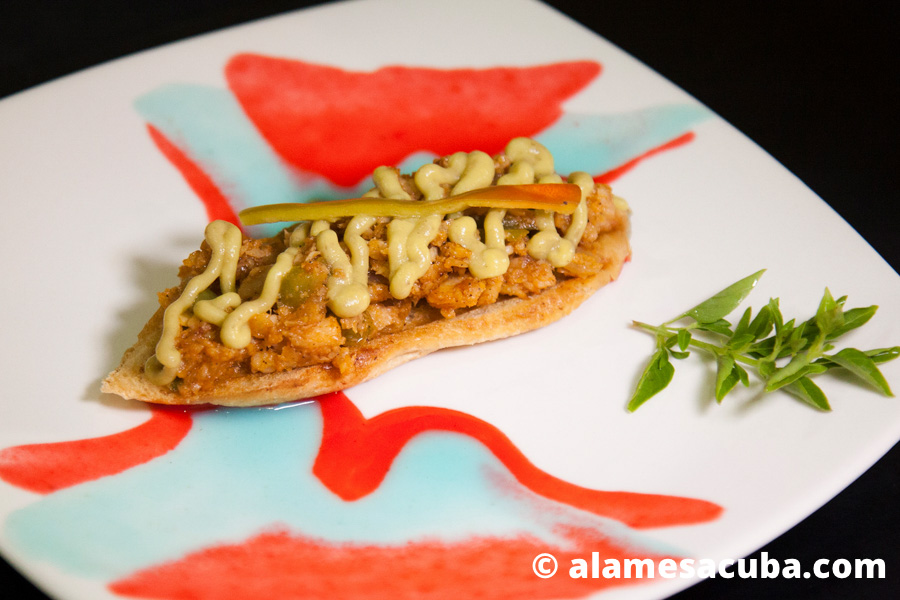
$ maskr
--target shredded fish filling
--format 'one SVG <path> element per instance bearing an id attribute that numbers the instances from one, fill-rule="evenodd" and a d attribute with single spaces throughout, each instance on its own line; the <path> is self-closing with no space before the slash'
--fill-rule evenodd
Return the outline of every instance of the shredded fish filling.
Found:
<path id="1" fill-rule="evenodd" d="M 296 224 L 275 237 L 261 240 L 243 239 L 237 226 L 218 221 L 208 226 L 205 244 L 185 261 L 181 273 L 183 284 L 160 295 L 166 309 L 162 335 L 155 354 L 144 367 L 150 382 L 171 386 L 181 394 L 192 395 L 228 379 L 252 373 L 269 373 L 328 362 L 341 370 L 349 349 L 373 338 L 440 319 L 452 318 L 457 312 L 493 303 L 502 297 L 529 298 L 567 278 L 592 276 L 604 267 L 588 250 L 601 233 L 626 227 L 628 206 L 585 173 L 574 173 L 566 180 L 582 191 L 576 208 L 568 214 L 532 209 L 470 208 L 454 213 L 390 218 L 365 214 Z M 492 186 L 566 183 L 554 170 L 552 154 L 534 139 L 516 138 L 495 158 L 481 152 L 452 154 L 405 176 L 389 166 L 375 169 L 374 185 L 365 198 L 397 200 L 410 203 L 438 201 Z"/>

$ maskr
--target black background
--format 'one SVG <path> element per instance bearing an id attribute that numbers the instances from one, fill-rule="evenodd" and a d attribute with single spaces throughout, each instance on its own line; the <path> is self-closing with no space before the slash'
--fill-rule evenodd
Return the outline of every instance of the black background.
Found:
<path id="1" fill-rule="evenodd" d="M 776 9 L 763 2 L 678 3 L 648 2 L 557 2 L 551 4 L 649 65 L 700 100 L 763 147 L 838 211 L 898 271 L 900 252 L 897 242 L 898 168 L 898 38 L 897 21 L 867 3 L 789 3 Z M 182 38 L 311 4 L 291 1 L 93 1 L 5 0 L 0 6 L 0 98 L 104 61 Z M 887 579 L 877 581 L 839 580 L 717 580 L 704 582 L 675 597 L 684 600 L 699 598 L 887 598 L 900 593 L 900 447 L 895 447 L 865 475 L 817 512 L 761 550 L 778 559 L 798 558 L 806 568 L 819 558 L 882 558 L 887 564 Z M 0 560 L 0 588 L 20 591 L 13 596 L 25 600 L 46 597 Z"/>

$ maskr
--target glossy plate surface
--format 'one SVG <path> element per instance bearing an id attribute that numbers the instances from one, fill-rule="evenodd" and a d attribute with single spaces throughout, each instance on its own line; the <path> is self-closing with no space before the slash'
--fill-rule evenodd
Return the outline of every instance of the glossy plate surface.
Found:
<path id="1" fill-rule="evenodd" d="M 413 3 L 371 1 L 329 6 L 256 23 L 120 60 L 0 102 L 4 256 L 12 256 L 1 310 L 8 316 L 2 353 L 7 400 L 0 411 L 0 550 L 55 597 L 80 598 L 199 595 L 248 597 L 221 576 L 241 566 L 240 578 L 279 598 L 285 589 L 339 589 L 344 597 L 363 596 L 369 587 L 399 580 L 396 596 L 423 597 L 435 571 L 443 593 L 471 596 L 490 572 L 496 597 L 577 597 L 602 589 L 605 597 L 660 597 L 692 581 L 679 579 L 619 587 L 594 580 L 573 583 L 565 572 L 572 558 L 584 556 L 735 558 L 746 554 L 803 518 L 864 470 L 900 437 L 900 404 L 839 378 L 823 382 L 835 412 L 821 415 L 781 393 L 756 399 L 756 388 L 721 407 L 706 401 L 713 376 L 708 364 L 680 363 L 671 389 L 631 416 L 623 408 L 652 348 L 652 339 L 627 326 L 634 319 L 660 323 L 745 274 L 769 269 L 749 302 L 756 307 L 778 295 L 785 315 L 810 315 L 826 285 L 854 306 L 881 305 L 875 322 L 847 340 L 858 347 L 887 347 L 900 338 L 900 280 L 866 243 L 800 182 L 720 118 L 625 54 L 542 5 L 530 2 L 464 3 L 445 9 Z M 361 416 L 340 398 L 276 410 L 157 412 L 98 393 L 99 379 L 115 365 L 156 305 L 155 293 L 174 282 L 178 263 L 198 245 L 209 211 L 322 194 L 348 195 L 366 186 L 364 175 L 381 163 L 416 163 L 459 148 L 498 151 L 506 137 L 531 134 L 553 150 L 560 171 L 583 170 L 605 177 L 633 208 L 633 258 L 619 279 L 561 322 L 518 338 L 429 356 L 346 392 Z M 531 560 L 540 552 L 558 553 L 561 572 L 541 581 L 531 571 Z M 373 22 L 388 29 L 400 13 L 407 19 L 403 36 L 368 37 Z M 355 480 L 341 474 L 360 463 L 377 463 Z M 322 441 L 343 430 L 359 441 L 349 445 Z M 458 561 L 436 572 L 438 555 Z M 659 500 L 643 512 L 630 509 L 646 500 Z M 896 383 L 898 364 L 883 367 Z M 366 53 L 353 43 L 369 37 Z M 621 498 L 593 492 L 626 491 Z"/>

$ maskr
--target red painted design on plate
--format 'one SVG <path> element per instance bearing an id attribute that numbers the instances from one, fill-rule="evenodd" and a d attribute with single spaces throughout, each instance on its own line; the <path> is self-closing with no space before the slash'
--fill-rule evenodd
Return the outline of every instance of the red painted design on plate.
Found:
<path id="1" fill-rule="evenodd" d="M 656 147 L 605 173 L 594 178 L 596 182 L 606 184 L 610 183 L 632 169 L 639 163 L 645 159 L 667 150 L 673 149 L 686 144 L 693 140 L 696 135 L 692 132 L 688 132 L 666 143 Z"/>
<path id="2" fill-rule="evenodd" d="M 563 547 L 531 537 L 508 539 L 487 537 L 452 543 L 425 541 L 397 545 L 337 544 L 280 531 L 261 534 L 238 544 L 221 545 L 199 550 L 180 559 L 134 573 L 109 585 L 110 590 L 122 596 L 171 600 L 243 600 L 249 598 L 378 600 L 457 600 L 464 597 L 497 600 L 580 598 L 599 590 L 623 585 L 645 583 L 648 579 L 591 577 L 591 553 L 598 552 L 600 575 L 606 559 L 651 559 L 655 566 L 664 558 L 676 558 L 635 548 L 590 529 L 568 528 L 559 532 L 570 542 Z M 532 562 L 538 554 L 550 552 L 558 559 L 559 570 L 553 578 L 541 579 L 532 572 Z M 574 558 L 587 560 L 588 578 L 570 578 L 568 571 Z"/>
<path id="3" fill-rule="evenodd" d="M 153 408 L 149 420 L 131 429 L 107 436 L 66 442 L 32 444 L 12 447 L 0 451 L 0 478 L 13 485 L 35 492 L 45 494 L 102 477 L 119 473 L 165 454 L 177 446 L 188 433 L 192 425 L 190 413 L 174 409 Z"/>
<path id="4" fill-rule="evenodd" d="M 447 69 L 389 66 L 370 72 L 357 72 L 298 60 L 243 54 L 233 57 L 225 68 L 228 84 L 251 121 L 277 153 L 289 163 L 306 171 L 317 173 L 342 186 L 355 185 L 380 165 L 396 165 L 414 151 L 431 151 L 438 155 L 480 149 L 492 155 L 502 150 L 511 138 L 534 135 L 554 123 L 562 114 L 561 104 L 600 74 L 601 65 L 592 61 L 576 61 L 525 67 L 501 67 L 482 69 Z"/>
<path id="5" fill-rule="evenodd" d="M 147 128 L 151 138 L 160 151 L 178 170 L 188 184 L 201 200 L 205 207 L 209 221 L 225 220 L 241 228 L 241 223 L 226 197 L 202 168 L 155 127 L 148 124 Z"/>
<path id="6" fill-rule="evenodd" d="M 615 519 L 635 528 L 646 528 L 690 524 L 716 519 L 723 512 L 720 506 L 707 501 L 673 496 L 614 491 L 599 491 L 578 486 L 555 477 L 539 469 L 527 459 L 499 429 L 469 414 L 443 408 L 416 406 L 391 410 L 368 420 L 342 392 L 321 396 L 320 404 L 324 420 L 323 438 L 313 469 L 314 474 L 332 491 L 345 500 L 356 500 L 376 490 L 390 469 L 393 461 L 406 444 L 415 436 L 426 431 L 443 431 L 457 433 L 471 437 L 483 444 L 505 465 L 519 482 L 539 495 L 603 516 Z"/>

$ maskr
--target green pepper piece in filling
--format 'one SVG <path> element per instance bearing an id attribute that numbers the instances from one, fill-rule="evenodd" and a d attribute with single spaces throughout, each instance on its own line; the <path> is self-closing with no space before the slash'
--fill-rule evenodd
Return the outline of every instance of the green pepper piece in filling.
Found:
<path id="1" fill-rule="evenodd" d="M 279 302 L 293 308 L 297 308 L 309 299 L 313 292 L 319 288 L 324 284 L 325 279 L 323 275 L 310 272 L 298 265 L 291 268 L 283 278 L 281 283 L 279 295 Z"/>

